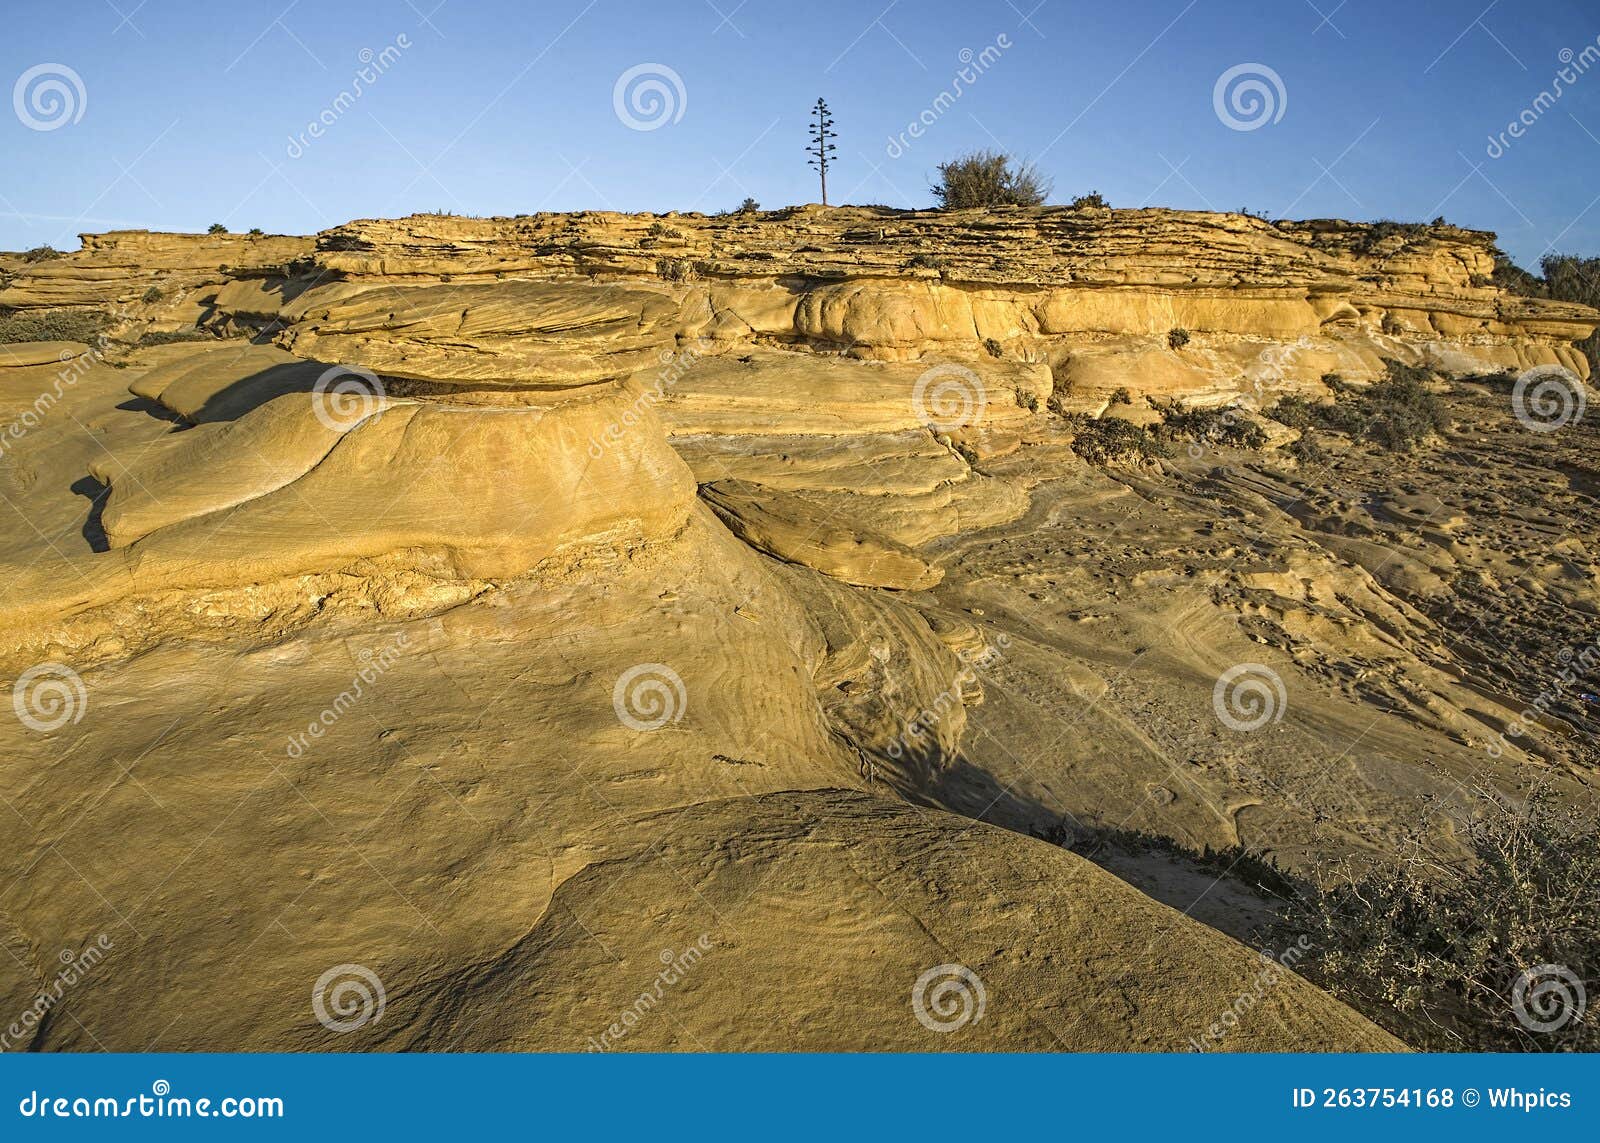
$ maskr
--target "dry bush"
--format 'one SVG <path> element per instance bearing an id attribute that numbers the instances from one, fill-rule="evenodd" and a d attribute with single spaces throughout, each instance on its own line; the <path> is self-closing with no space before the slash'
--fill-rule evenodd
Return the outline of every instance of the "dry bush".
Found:
<path id="1" fill-rule="evenodd" d="M 1578 991 L 1600 966 L 1600 838 L 1591 819 L 1537 790 L 1520 807 L 1484 793 L 1466 832 L 1474 860 L 1464 869 L 1437 863 L 1414 841 L 1400 864 L 1364 874 L 1348 870 L 1332 888 L 1301 890 L 1290 907 L 1291 926 L 1312 939 L 1315 957 L 1302 970 L 1416 1048 L 1443 1051 L 1594 1051 L 1600 1048 L 1600 1018 L 1591 1012 L 1576 1019 Z M 1564 983 L 1545 971 L 1522 997 L 1522 1012 L 1532 1025 L 1519 1019 L 1513 992 L 1520 977 L 1554 965 L 1572 975 Z M 1554 981 L 1555 990 L 1541 991 L 1539 985 Z"/>
<path id="2" fill-rule="evenodd" d="M 40 313 L 18 313 L 0 310 L 0 344 L 8 344 L 41 341 L 68 341 L 93 344 L 110 322 L 109 315 L 98 311 L 64 310 L 45 311 Z"/>
<path id="3" fill-rule="evenodd" d="M 1224 408 L 1191 408 L 1176 400 L 1155 405 L 1163 420 L 1153 431 L 1158 439 L 1171 442 L 1189 442 L 1207 446 L 1259 450 L 1265 447 L 1268 439 L 1264 430 L 1235 405 Z"/>
<path id="4" fill-rule="evenodd" d="M 939 182 L 930 188 L 943 210 L 995 206 L 1038 206 L 1043 204 L 1051 189 L 1050 184 L 1033 166 L 996 151 L 980 150 L 938 165 Z"/>
<path id="5" fill-rule="evenodd" d="M 1142 426 L 1115 417 L 1091 418 L 1080 414 L 1067 417 L 1076 431 L 1071 446 L 1074 452 L 1091 464 L 1127 463 L 1142 464 L 1172 455 L 1169 448 Z"/>
<path id="6" fill-rule="evenodd" d="M 1323 379 L 1335 390 L 1332 403 L 1312 403 L 1299 396 L 1285 396 L 1265 413 L 1288 427 L 1305 429 L 1312 426 L 1371 441 L 1390 451 L 1408 452 L 1451 429 L 1451 420 L 1443 402 L 1427 386 L 1429 372 L 1390 359 L 1385 377 L 1365 388 L 1350 387 L 1331 374 Z"/>

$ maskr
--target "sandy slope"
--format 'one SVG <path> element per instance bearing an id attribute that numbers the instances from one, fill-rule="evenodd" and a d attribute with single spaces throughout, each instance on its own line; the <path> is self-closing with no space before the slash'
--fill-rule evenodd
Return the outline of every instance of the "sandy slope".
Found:
<path id="1" fill-rule="evenodd" d="M 107 938 L 113 948 L 17 1048 L 582 1048 L 655 986 L 661 949 L 687 950 L 705 933 L 712 948 L 649 1018 L 607 1048 L 1179 1048 L 1257 984 L 1263 966 L 1251 951 L 1142 895 L 1081 859 L 1034 840 L 905 803 L 853 745 L 895 732 L 894 712 L 929 705 L 958 682 L 961 660 L 915 608 L 758 556 L 699 507 L 681 528 L 629 549 L 587 548 L 582 559 L 449 596 L 391 581 L 386 595 L 329 576 L 318 607 L 287 606 L 288 586 L 146 596 L 130 610 L 53 626 L 49 649 L 13 628 L 13 662 L 69 652 L 87 691 L 81 719 L 43 734 L 6 719 L 0 793 L 14 827 L 0 860 L 3 996 L 11 1009 L 57 979 L 56 954 Z M 83 533 L 89 500 L 64 490 L 102 448 L 132 461 L 171 427 L 125 399 L 129 371 L 98 368 L 71 389 L 49 425 L 8 458 L 5 552 L 73 585 L 105 574 Z M 1223 1044 L 1231 1048 L 1375 1047 L 1389 1043 L 1374 1027 L 1296 979 L 1284 979 Z M 946 962 L 967 965 L 987 989 L 984 1018 L 948 1035 L 918 1023 L 909 1000 L 919 975 Z M 320 1025 L 308 1000 L 320 975 L 347 962 L 369 967 L 385 989 L 384 1017 L 346 1035 Z M 660 662 L 682 681 L 660 729 L 636 730 L 618 720 L 613 687 L 630 667 Z M 317 739 L 305 734 L 326 710 L 336 714 Z M 959 724 L 935 732 L 954 751 Z"/>

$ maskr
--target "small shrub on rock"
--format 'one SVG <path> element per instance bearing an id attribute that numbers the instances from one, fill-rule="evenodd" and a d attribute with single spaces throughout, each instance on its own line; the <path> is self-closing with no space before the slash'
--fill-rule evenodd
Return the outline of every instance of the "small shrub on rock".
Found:
<path id="1" fill-rule="evenodd" d="M 996 151 L 979 150 L 938 165 L 939 182 L 929 189 L 944 210 L 996 206 L 1041 206 L 1050 192 L 1050 184 L 1033 166 Z"/>
<path id="2" fill-rule="evenodd" d="M 1121 462 L 1145 463 L 1172 455 L 1168 447 L 1151 434 L 1148 429 L 1117 418 L 1091 418 L 1080 414 L 1067 417 L 1076 430 L 1071 446 L 1074 452 L 1091 464 L 1102 465 Z"/>
<path id="3" fill-rule="evenodd" d="M 1335 392 L 1332 403 L 1314 403 L 1297 396 L 1283 397 L 1266 414 L 1289 427 L 1306 429 L 1314 426 L 1372 442 L 1389 451 L 1410 452 L 1429 440 L 1448 432 L 1452 423 L 1443 402 L 1426 385 L 1432 376 L 1425 370 L 1393 360 L 1386 362 L 1386 376 L 1364 389 L 1354 388 L 1332 373 L 1323 379 Z"/>
<path id="4" fill-rule="evenodd" d="M 1153 430 L 1156 437 L 1164 441 L 1194 443 L 1217 448 L 1225 447 L 1258 450 L 1265 447 L 1268 438 L 1264 430 L 1235 405 L 1225 408 L 1190 408 L 1178 400 L 1157 406 L 1163 421 Z"/>
<path id="5" fill-rule="evenodd" d="M 1289 923 L 1310 937 L 1314 955 L 1306 974 L 1414 1046 L 1427 1051 L 1600 1051 L 1600 1020 L 1578 1011 L 1578 993 L 1600 970 L 1600 841 L 1592 819 L 1537 790 L 1519 807 L 1494 794 L 1482 794 L 1464 834 L 1472 856 L 1465 866 L 1442 862 L 1414 840 L 1403 862 L 1365 873 L 1346 868 L 1328 889 L 1307 889 L 1295 897 Z"/>

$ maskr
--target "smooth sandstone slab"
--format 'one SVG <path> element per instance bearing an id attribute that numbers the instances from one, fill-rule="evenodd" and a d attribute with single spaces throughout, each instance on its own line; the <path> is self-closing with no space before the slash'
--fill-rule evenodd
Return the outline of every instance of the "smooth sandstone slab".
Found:
<path id="1" fill-rule="evenodd" d="M 942 571 L 906 546 L 890 538 L 862 531 L 835 519 L 795 511 L 786 497 L 756 485 L 726 480 L 702 488 L 701 495 L 729 528 L 745 542 L 779 559 L 803 565 L 858 586 L 926 591 L 942 579 Z"/>
<path id="2" fill-rule="evenodd" d="M 112 488 L 101 517 L 111 547 L 123 547 L 161 528 L 232 508 L 276 491 L 308 474 L 358 422 L 340 423 L 320 414 L 310 394 L 288 393 L 255 408 L 233 421 L 203 424 L 169 436 L 139 455 L 131 467 L 114 456 L 105 456 L 91 465 L 91 475 Z M 372 415 L 378 414 L 391 403 L 382 399 L 372 402 Z"/>
<path id="3" fill-rule="evenodd" d="M 89 352 L 89 347 L 81 343 L 69 341 L 48 341 L 44 342 L 25 342 L 0 346 L 0 369 L 25 367 L 68 362 Z"/>

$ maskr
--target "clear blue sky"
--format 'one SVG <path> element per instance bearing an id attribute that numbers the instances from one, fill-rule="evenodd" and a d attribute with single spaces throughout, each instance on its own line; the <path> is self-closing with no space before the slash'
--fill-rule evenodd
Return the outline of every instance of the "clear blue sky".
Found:
<path id="1" fill-rule="evenodd" d="M 0 43 L 0 129 L 0 248 L 74 247 L 76 232 L 134 226 L 192 231 L 219 220 L 234 228 L 305 234 L 350 219 L 438 209 L 486 215 L 589 208 L 716 211 L 752 196 L 769 208 L 818 198 L 803 152 L 808 106 L 825 94 L 837 119 L 839 153 L 830 186 L 833 201 L 928 206 L 927 180 L 936 162 L 968 148 L 993 145 L 1033 158 L 1054 181 L 1056 201 L 1096 188 L 1115 204 L 1254 210 L 1276 217 L 1446 218 L 1499 232 L 1504 248 L 1529 265 L 1549 248 L 1600 255 L 1600 63 L 1586 70 L 1495 159 L 1488 144 L 1552 85 L 1563 48 L 1578 54 L 1600 38 L 1600 4 L 1585 0 L 1325 0 L 821 0 L 775 3 L 768 0 L 298 0 L 65 0 L 10 2 Z M 1239 64 L 1266 65 L 1282 80 L 1264 124 L 1232 130 L 1215 109 L 1216 80 Z M 639 64 L 662 64 L 682 80 L 682 99 L 667 81 L 668 121 L 653 130 L 632 130 L 614 108 L 617 79 Z M 363 50 L 377 54 L 403 36 L 409 45 L 294 158 L 291 140 L 352 88 Z M 1004 36 L 1009 43 L 953 103 L 931 110 L 959 72 L 963 48 L 978 53 Z M 934 121 L 896 158 L 887 144 L 927 109 Z M 83 87 L 42 72 L 18 89 L 24 74 L 45 64 L 68 67 Z"/>

